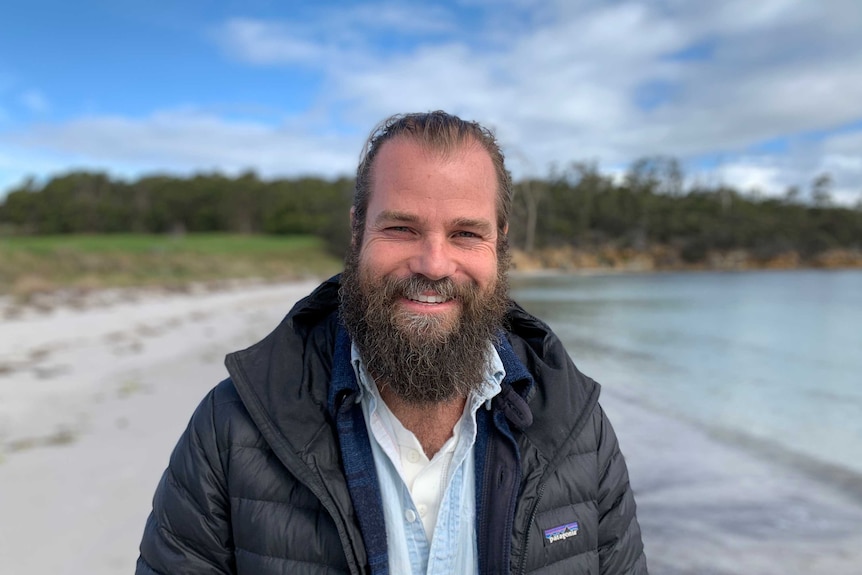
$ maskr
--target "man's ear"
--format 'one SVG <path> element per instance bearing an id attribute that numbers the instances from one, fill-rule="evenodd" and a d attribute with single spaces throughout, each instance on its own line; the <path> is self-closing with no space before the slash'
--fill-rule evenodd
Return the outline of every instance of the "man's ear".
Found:
<path id="1" fill-rule="evenodd" d="M 502 232 L 504 236 L 507 235 L 508 235 L 508 231 L 509 227 L 508 222 L 504 225 L 503 231 Z"/>

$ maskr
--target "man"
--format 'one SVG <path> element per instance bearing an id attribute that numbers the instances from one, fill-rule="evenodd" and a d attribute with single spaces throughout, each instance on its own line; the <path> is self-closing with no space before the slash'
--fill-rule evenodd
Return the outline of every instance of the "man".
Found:
<path id="1" fill-rule="evenodd" d="M 392 116 L 371 135 L 358 169 L 351 219 L 352 243 L 343 275 L 329 280 L 295 306 L 275 332 L 253 347 L 227 356 L 228 378 L 203 400 L 176 448 L 157 491 L 141 545 L 138 573 L 279 573 L 302 574 L 343 573 L 494 573 L 641 574 L 647 571 L 627 470 L 611 427 L 597 402 L 599 386 L 576 370 L 554 333 L 507 298 L 509 179 L 494 135 L 478 125 L 441 112 Z"/>

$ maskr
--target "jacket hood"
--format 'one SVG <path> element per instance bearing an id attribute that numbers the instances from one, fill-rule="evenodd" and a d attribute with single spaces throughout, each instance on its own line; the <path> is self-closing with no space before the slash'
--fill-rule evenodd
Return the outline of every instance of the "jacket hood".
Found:
<path id="1" fill-rule="evenodd" d="M 536 418 L 532 425 L 523 434 L 544 454 L 560 453 L 562 446 L 581 431 L 598 400 L 601 385 L 580 372 L 575 366 L 563 345 L 547 324 L 527 312 L 517 304 L 512 301 L 507 317 L 507 336 L 518 358 L 532 375 L 537 383 L 527 391 L 525 399 L 533 412 L 542 414 L 542 418 Z"/>
<path id="2" fill-rule="evenodd" d="M 326 419 L 327 385 L 331 372 L 331 361 L 337 325 L 338 285 L 336 278 L 331 278 L 297 303 L 276 328 L 260 342 L 246 349 L 227 355 L 225 364 L 241 398 L 253 419 L 267 438 L 268 432 L 278 432 L 297 454 L 304 454 L 320 433 L 327 434 L 328 423 Z"/>

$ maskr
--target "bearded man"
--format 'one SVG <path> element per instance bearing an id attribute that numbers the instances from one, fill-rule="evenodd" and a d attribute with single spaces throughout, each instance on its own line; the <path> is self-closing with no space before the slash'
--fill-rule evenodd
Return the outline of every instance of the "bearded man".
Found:
<path id="1" fill-rule="evenodd" d="M 507 298 L 508 226 L 512 187 L 495 137 L 482 126 L 442 112 L 390 117 L 372 133 L 359 164 L 351 216 L 352 240 L 343 275 L 332 278 L 295 306 L 278 328 L 260 343 L 226 358 L 229 376 L 204 399 L 176 447 L 155 496 L 141 546 L 137 573 L 443 574 L 486 573 L 646 574 L 647 568 L 626 467 L 612 428 L 597 402 L 600 386 L 577 371 L 552 330 Z"/>

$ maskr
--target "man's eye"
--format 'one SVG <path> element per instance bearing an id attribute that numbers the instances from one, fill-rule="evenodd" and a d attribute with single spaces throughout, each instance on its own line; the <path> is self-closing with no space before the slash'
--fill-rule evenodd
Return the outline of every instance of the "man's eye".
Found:
<path id="1" fill-rule="evenodd" d="M 455 236 L 457 237 L 466 238 L 477 238 L 480 236 L 479 235 L 473 232 L 467 231 L 458 231 L 460 232 L 456 232 Z"/>

